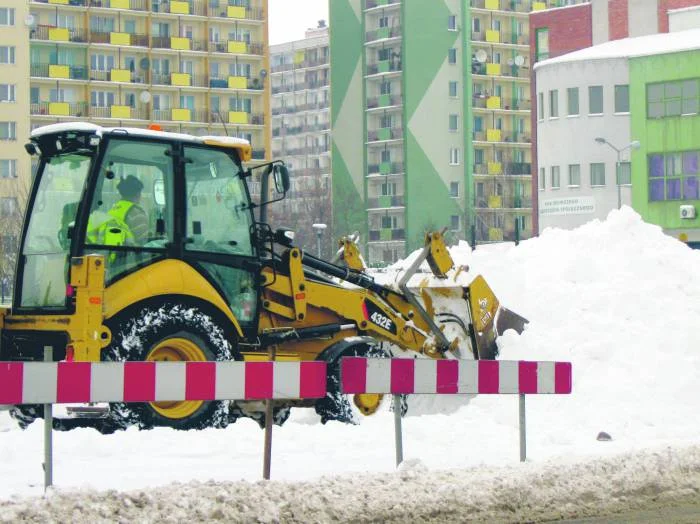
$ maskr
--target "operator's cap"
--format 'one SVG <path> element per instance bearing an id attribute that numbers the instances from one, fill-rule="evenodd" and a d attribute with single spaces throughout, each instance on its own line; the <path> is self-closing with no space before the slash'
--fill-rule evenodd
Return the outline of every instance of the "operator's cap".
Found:
<path id="1" fill-rule="evenodd" d="M 117 189 L 120 193 L 122 195 L 126 197 L 131 197 L 136 195 L 142 191 L 144 186 L 142 182 L 136 177 L 132 175 L 128 175 L 127 177 L 123 177 L 117 185 Z"/>

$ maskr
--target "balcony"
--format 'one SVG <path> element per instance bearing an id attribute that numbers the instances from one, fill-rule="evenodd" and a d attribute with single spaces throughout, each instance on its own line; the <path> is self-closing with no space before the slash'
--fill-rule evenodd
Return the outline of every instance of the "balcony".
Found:
<path id="1" fill-rule="evenodd" d="M 209 42 L 209 51 L 212 52 L 234 54 L 245 54 L 262 56 L 264 48 L 262 43 L 249 43 L 245 41 L 230 40 L 228 41 Z"/>
<path id="2" fill-rule="evenodd" d="M 368 164 L 368 174 L 370 175 L 374 174 L 385 175 L 396 174 L 400 174 L 404 172 L 404 162 L 384 162 L 377 164 Z"/>
<path id="3" fill-rule="evenodd" d="M 531 108 L 530 100 L 525 100 L 499 97 L 497 96 L 489 96 L 484 93 L 474 93 L 472 101 L 472 107 L 476 108 L 496 110 L 512 110 L 529 111 Z"/>
<path id="4" fill-rule="evenodd" d="M 385 60 L 370 64 L 367 65 L 367 75 L 372 75 L 384 73 L 398 72 L 402 71 L 402 66 L 400 60 Z"/>
<path id="5" fill-rule="evenodd" d="M 492 195 L 477 197 L 476 202 L 476 208 L 483 210 L 526 209 L 532 209 L 532 199 L 529 197 L 505 196 L 492 194 Z"/>
<path id="6" fill-rule="evenodd" d="M 529 40 L 528 36 L 511 32 L 488 29 L 484 31 L 472 31 L 471 38 L 472 42 L 480 42 L 496 44 L 501 43 L 501 44 L 518 45 L 525 46 L 529 45 Z"/>
<path id="7" fill-rule="evenodd" d="M 166 13 L 182 15 L 186 15 L 207 16 L 207 7 L 206 0 L 152 0 L 151 5 L 151 12 L 156 13 Z"/>
<path id="8" fill-rule="evenodd" d="M 89 107 L 89 116 L 92 118 L 125 120 L 130 119 L 149 120 L 149 115 L 147 110 L 133 108 L 129 106 L 118 105 L 114 105 L 109 107 Z"/>
<path id="9" fill-rule="evenodd" d="M 88 80 L 88 72 L 86 66 L 76 66 L 49 64 L 43 63 L 45 64 L 32 64 L 30 67 L 30 76 L 34 78 L 68 79 L 75 80 Z"/>
<path id="10" fill-rule="evenodd" d="M 384 107 L 389 107 L 402 105 L 403 101 L 403 98 L 401 94 L 392 95 L 390 94 L 378 95 L 380 96 L 372 97 L 367 99 L 367 108 L 372 109 Z"/>
<path id="11" fill-rule="evenodd" d="M 513 12 L 522 13 L 528 13 L 532 10 L 536 10 L 536 4 L 545 3 L 531 0 L 471 0 L 471 7 L 481 9 Z M 557 2 L 557 0 L 547 0 L 548 3 L 553 4 Z"/>
<path id="12" fill-rule="evenodd" d="M 138 46 L 147 48 L 149 44 L 147 35 L 134 33 L 112 32 L 90 32 L 90 42 L 94 44 L 104 44 L 117 45 L 122 47 L 127 46 Z"/>
<path id="13" fill-rule="evenodd" d="M 385 195 L 376 197 L 373 198 L 371 197 L 367 199 L 367 209 L 379 209 L 395 207 L 401 207 L 405 206 L 405 201 L 403 195 L 398 196 L 394 195 Z"/>
<path id="14" fill-rule="evenodd" d="M 399 3 L 401 0 L 367 0 L 365 9 L 370 9 L 378 7 L 385 7 L 394 5 Z"/>
<path id="15" fill-rule="evenodd" d="M 90 7 L 99 8 L 120 9 L 136 11 L 149 11 L 151 2 L 147 0 L 90 0 Z"/>
<path id="16" fill-rule="evenodd" d="M 368 132 L 368 142 L 386 141 L 391 140 L 396 140 L 403 139 L 403 132 L 402 128 L 397 126 L 392 128 L 381 128 L 374 130 Z"/>
<path id="17" fill-rule="evenodd" d="M 271 67 L 272 73 L 275 73 L 288 71 L 308 68 L 317 67 L 329 64 L 329 57 L 329 56 L 311 59 L 305 59 L 301 62 L 278 64 Z"/>
<path id="18" fill-rule="evenodd" d="M 59 5 L 77 7 L 85 7 L 87 4 L 87 0 L 31 0 L 31 3 L 38 3 L 55 5 Z"/>
<path id="19" fill-rule="evenodd" d="M 79 117 L 88 117 L 88 105 L 84 102 L 73 103 L 65 102 L 41 102 L 30 104 L 30 114 L 34 116 Z"/>
<path id="20" fill-rule="evenodd" d="M 184 37 L 153 36 L 155 37 L 151 37 L 151 47 L 155 49 L 169 49 L 181 51 L 190 51 L 207 52 L 207 41 L 199 39 L 192 39 Z"/>
<path id="21" fill-rule="evenodd" d="M 484 63 L 472 62 L 471 68 L 474 75 L 481 75 L 493 77 L 503 77 L 529 79 L 530 77 L 530 72 L 529 68 L 515 65 L 511 66 L 497 63 Z"/>
<path id="22" fill-rule="evenodd" d="M 368 43 L 376 41 L 385 39 L 401 37 L 402 35 L 402 30 L 401 26 L 396 26 L 392 27 L 381 27 L 375 30 L 366 32 L 365 42 Z"/>
<path id="23" fill-rule="evenodd" d="M 298 82 L 291 84 L 280 85 L 272 87 L 272 94 L 286 93 L 291 92 L 298 91 L 315 89 L 319 89 L 329 85 L 329 83 L 327 79 L 323 80 L 312 81 L 302 82 Z"/>
<path id="24" fill-rule="evenodd" d="M 263 12 L 261 8 L 257 7 L 249 7 L 229 5 L 228 0 L 223 1 L 211 0 L 209 2 L 209 16 L 225 19 L 242 20 L 250 20 L 263 21 Z"/>
<path id="25" fill-rule="evenodd" d="M 56 42 L 62 42 L 87 43 L 87 30 L 80 28 L 64 28 L 46 25 L 38 25 L 37 27 L 30 30 L 30 39 L 35 40 L 40 40 Z"/>
<path id="26" fill-rule="evenodd" d="M 263 83 L 257 78 L 253 78 L 234 76 L 222 77 L 209 77 L 208 81 L 208 85 L 210 88 L 223 89 L 237 89 L 260 90 L 264 89 Z"/>
<path id="27" fill-rule="evenodd" d="M 401 241 L 405 241 L 405 229 L 395 229 L 383 228 L 381 229 L 369 230 L 369 242 L 380 242 Z"/>
<path id="28" fill-rule="evenodd" d="M 496 162 L 490 162 L 486 163 L 473 164 L 473 172 L 475 175 L 490 176 L 496 175 L 511 176 L 526 176 L 531 175 L 531 163 L 518 163 L 510 162 L 506 163 Z"/>

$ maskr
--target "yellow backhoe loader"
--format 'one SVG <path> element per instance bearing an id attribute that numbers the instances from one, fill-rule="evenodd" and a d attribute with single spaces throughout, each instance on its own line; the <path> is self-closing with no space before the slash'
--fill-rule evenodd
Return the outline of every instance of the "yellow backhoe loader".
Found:
<path id="1" fill-rule="evenodd" d="M 524 319 L 500 306 L 484 279 L 475 275 L 467 286 L 457 285 L 458 275 L 439 231 L 427 235 L 424 249 L 394 285 L 379 285 L 364 268 L 356 245 L 348 237 L 341 241 L 338 264 L 325 261 L 295 247 L 291 230 L 273 229 L 266 222 L 266 206 L 284 197 L 289 187 L 289 174 L 283 162 L 277 161 L 246 169 L 242 163 L 251 160 L 251 147 L 246 141 L 227 137 L 197 137 L 151 129 L 105 128 L 87 123 L 53 124 L 34 130 L 25 150 L 39 160 L 25 216 L 11 308 L 0 310 L 0 360 L 43 360 L 44 346 L 52 346 L 54 361 L 173 361 L 268 360 L 272 353 L 280 360 L 324 360 L 328 362 L 328 393 L 325 399 L 275 404 L 275 422 L 282 423 L 293 406 L 315 408 L 323 420 L 354 421 L 357 414 L 372 415 L 382 401 L 379 395 L 359 395 L 349 399 L 339 393 L 338 360 L 347 355 L 493 359 L 497 354 L 496 337 L 506 329 L 523 330 Z M 108 433 L 134 424 L 144 428 L 162 425 L 183 429 L 225 426 L 244 415 L 261 421 L 265 408 L 258 402 L 182 402 L 69 406 L 55 423 L 58 430 L 87 425 Z M 38 406 L 16 406 L 12 412 L 23 426 L 42 414 Z M 424 260 L 432 272 L 427 281 L 441 281 L 441 285 L 408 286 Z M 250 198 L 249 181 L 258 174 L 262 184 L 258 203 Z"/>

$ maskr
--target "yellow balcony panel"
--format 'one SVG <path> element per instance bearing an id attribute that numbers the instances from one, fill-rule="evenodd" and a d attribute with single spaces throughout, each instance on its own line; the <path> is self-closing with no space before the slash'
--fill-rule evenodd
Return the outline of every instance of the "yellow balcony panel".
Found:
<path id="1" fill-rule="evenodd" d="M 67 65 L 49 65 L 49 78 L 57 78 L 66 79 L 70 78 L 70 67 Z"/>
<path id="2" fill-rule="evenodd" d="M 227 16 L 230 18 L 244 19 L 246 16 L 246 8 L 242 6 L 228 6 L 227 11 Z"/>
<path id="3" fill-rule="evenodd" d="M 486 66 L 486 71 L 487 75 L 494 76 L 500 76 L 501 72 L 501 64 L 487 63 Z"/>
<path id="4" fill-rule="evenodd" d="M 487 108 L 490 109 L 500 109 L 501 105 L 501 98 L 497 96 L 492 96 L 487 99 Z"/>
<path id="5" fill-rule="evenodd" d="M 488 9 L 492 10 L 496 10 L 500 9 L 499 0 L 485 0 L 485 8 Z"/>
<path id="6" fill-rule="evenodd" d="M 170 13 L 177 14 L 183 14 L 185 15 L 190 14 L 189 3 L 185 1 L 177 0 L 173 0 L 170 4 Z"/>
<path id="7" fill-rule="evenodd" d="M 112 105 L 111 108 L 111 118 L 120 119 L 131 119 L 131 107 L 118 105 Z"/>
<path id="8" fill-rule="evenodd" d="M 499 228 L 489 228 L 489 240 L 492 241 L 502 241 L 503 239 L 503 230 Z"/>
<path id="9" fill-rule="evenodd" d="M 128 33 L 114 32 L 110 32 L 110 44 L 115 45 L 123 46 L 127 46 L 131 45 L 131 35 Z"/>
<path id="10" fill-rule="evenodd" d="M 502 206 L 502 197 L 499 195 L 490 195 L 488 198 L 488 207 L 491 208 L 501 208 Z"/>
<path id="11" fill-rule="evenodd" d="M 172 110 L 171 119 L 174 121 L 191 121 L 191 110 L 187 109 L 180 109 L 174 108 Z"/>
<path id="12" fill-rule="evenodd" d="M 110 80 L 113 82 L 131 82 L 131 70 L 113 69 L 110 72 Z"/>
<path id="13" fill-rule="evenodd" d="M 63 5 L 67 5 L 69 4 L 69 0 L 48 0 L 48 3 L 51 4 Z"/>
<path id="14" fill-rule="evenodd" d="M 487 141 L 492 142 L 501 142 L 502 140 L 502 134 L 501 130 L 497 129 L 487 129 Z"/>
<path id="15" fill-rule="evenodd" d="M 177 86 L 191 86 L 191 75 L 187 73 L 171 73 L 171 81 L 172 85 Z"/>
<path id="16" fill-rule="evenodd" d="M 70 40 L 70 34 L 68 28 L 50 28 L 48 34 L 49 32 L 49 40 L 56 41 L 66 41 L 66 42 Z"/>
<path id="17" fill-rule="evenodd" d="M 247 89 L 247 78 L 238 76 L 228 76 L 228 88 L 233 89 Z"/>
<path id="18" fill-rule="evenodd" d="M 236 54 L 246 54 L 248 50 L 246 42 L 242 41 L 228 41 L 228 52 Z"/>
<path id="19" fill-rule="evenodd" d="M 130 0 L 110 0 L 110 7 L 114 9 L 129 9 L 131 8 L 130 4 Z"/>
<path id="20" fill-rule="evenodd" d="M 298 65 L 303 63 L 305 59 L 305 52 L 303 51 L 297 51 L 294 56 L 293 60 L 295 65 Z"/>
<path id="21" fill-rule="evenodd" d="M 497 175 L 502 173 L 502 166 L 500 162 L 489 162 L 488 165 L 488 174 L 491 175 Z"/>
<path id="22" fill-rule="evenodd" d="M 70 108 L 69 103 L 63 102 L 50 102 L 48 110 L 49 115 L 62 116 L 68 116 L 70 113 Z"/>
<path id="23" fill-rule="evenodd" d="M 546 2 L 534 1 L 532 5 L 532 10 L 535 11 L 540 11 L 546 9 Z"/>
<path id="24" fill-rule="evenodd" d="M 249 124 L 249 116 L 247 112 L 229 111 L 228 116 L 228 122 L 234 124 Z"/>
<path id="25" fill-rule="evenodd" d="M 487 30 L 486 33 L 486 41 L 488 42 L 495 43 L 499 43 L 500 41 L 500 32 L 496 30 Z"/>
<path id="26" fill-rule="evenodd" d="M 171 37 L 171 49 L 180 50 L 191 50 L 191 42 L 189 38 L 183 37 Z"/>

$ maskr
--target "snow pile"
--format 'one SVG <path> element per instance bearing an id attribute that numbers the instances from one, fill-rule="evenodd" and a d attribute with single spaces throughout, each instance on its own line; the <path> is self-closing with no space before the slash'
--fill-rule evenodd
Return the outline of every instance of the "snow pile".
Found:
<path id="1" fill-rule="evenodd" d="M 55 484 L 67 492 L 46 500 L 8 502 L 0 512 L 6 519 L 69 520 L 76 500 L 96 520 L 114 519 L 135 520 L 195 520 L 210 519 L 275 521 L 380 520 L 463 520 L 466 511 L 483 511 L 477 517 L 522 520 L 591 514 L 594 508 L 622 509 L 630 500 L 658 494 L 679 497 L 698 488 L 700 419 L 697 415 L 700 392 L 700 331 L 696 329 L 700 313 L 700 254 L 642 221 L 630 208 L 613 211 L 605 222 L 594 221 L 574 231 L 550 230 L 517 246 L 510 244 L 483 246 L 472 252 L 464 244 L 451 249 L 457 264 L 469 266 L 472 273 L 459 276 L 465 283 L 477 273 L 483 274 L 503 304 L 531 321 L 521 337 L 510 331 L 500 339 L 501 359 L 560 360 L 573 362 L 573 394 L 569 396 L 531 396 L 527 398 L 528 464 L 518 465 L 518 398 L 481 395 L 454 412 L 461 399 L 432 397 L 435 414 L 407 417 L 404 421 L 404 468 L 395 474 L 392 413 L 382 412 L 354 427 L 331 422 L 323 427 L 312 410 L 295 409 L 286 424 L 274 432 L 272 477 L 279 482 L 260 484 L 263 435 L 256 423 L 244 419 L 224 430 L 177 432 L 161 428 L 143 433 L 132 429 L 105 437 L 89 429 L 55 435 Z M 0 416 L 0 497 L 41 494 L 42 425 L 33 423 L 24 433 Z M 602 430 L 612 435 L 612 442 L 598 442 L 595 437 Z M 173 482 L 188 483 L 155 489 Z"/>

